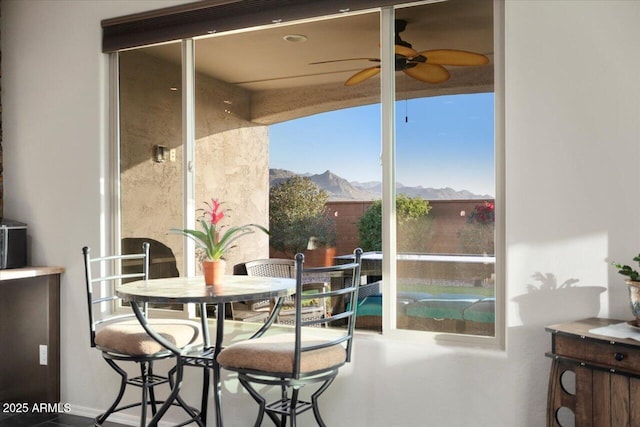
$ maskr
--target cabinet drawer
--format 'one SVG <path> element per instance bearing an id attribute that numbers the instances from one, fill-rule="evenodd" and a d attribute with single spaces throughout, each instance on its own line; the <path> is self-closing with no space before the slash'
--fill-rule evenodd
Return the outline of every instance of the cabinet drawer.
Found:
<path id="1" fill-rule="evenodd" d="M 619 344 L 615 342 L 599 341 L 594 341 L 574 336 L 569 336 L 561 334 L 554 334 L 555 351 L 555 355 L 560 356 L 564 356 L 577 359 L 587 364 L 599 365 L 606 368 L 624 371 L 634 374 L 640 375 L 640 348 L 635 348 Z"/>

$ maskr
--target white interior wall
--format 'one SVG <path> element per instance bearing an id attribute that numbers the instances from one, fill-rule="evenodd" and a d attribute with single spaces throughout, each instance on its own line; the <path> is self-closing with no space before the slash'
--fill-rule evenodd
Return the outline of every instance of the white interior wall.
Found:
<path id="1" fill-rule="evenodd" d="M 450 346 L 437 342 L 407 342 L 367 334 L 357 338 L 354 363 L 345 369 L 323 400 L 328 425 L 379 426 L 544 426 L 547 385 L 549 338 L 544 325 L 594 315 L 629 318 L 626 291 L 621 279 L 607 263 L 608 258 L 627 261 L 639 251 L 640 225 L 635 185 L 639 182 L 637 163 L 640 153 L 640 87 L 637 42 L 640 38 L 640 1 L 578 1 L 508 0 L 505 7 L 506 119 L 507 348 L 504 352 Z M 167 1 L 38 1 L 2 0 L 2 84 L 5 217 L 28 222 L 32 265 L 64 265 L 61 300 L 62 400 L 81 413 L 105 407 L 116 384 L 111 371 L 88 345 L 80 247 L 87 244 L 100 248 L 102 172 L 107 133 L 107 89 L 106 58 L 100 53 L 101 19 L 175 4 Z M 249 426 L 254 407 L 247 395 L 231 396 L 238 384 L 225 380 L 225 417 L 228 426 Z M 187 386 L 187 395 L 194 396 L 197 389 Z"/>

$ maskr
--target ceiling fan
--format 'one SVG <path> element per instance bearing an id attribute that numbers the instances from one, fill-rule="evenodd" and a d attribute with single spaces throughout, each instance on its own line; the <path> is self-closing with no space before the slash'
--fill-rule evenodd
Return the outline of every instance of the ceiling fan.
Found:
<path id="1" fill-rule="evenodd" d="M 395 20 L 395 71 L 402 71 L 409 76 L 420 81 L 431 83 L 441 83 L 447 81 L 450 77 L 449 71 L 443 66 L 478 66 L 488 64 L 490 60 L 487 56 L 473 52 L 451 49 L 436 49 L 419 52 L 414 49 L 411 44 L 401 39 L 400 35 L 406 28 L 407 20 Z M 349 86 L 358 84 L 380 73 L 380 64 L 359 71 L 346 80 L 344 85 Z M 351 58 L 346 59 L 316 62 L 310 65 L 326 63 L 359 60 L 366 60 L 380 63 L 380 58 Z"/>

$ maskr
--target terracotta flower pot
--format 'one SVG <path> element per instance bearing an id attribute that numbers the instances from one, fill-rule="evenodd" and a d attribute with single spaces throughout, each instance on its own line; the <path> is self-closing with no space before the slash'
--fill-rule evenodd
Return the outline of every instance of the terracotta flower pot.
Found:
<path id="1" fill-rule="evenodd" d="M 223 260 L 204 260 L 203 263 L 203 269 L 206 286 L 218 285 L 223 283 L 226 266 L 226 262 Z"/>
<path id="2" fill-rule="evenodd" d="M 305 267 L 315 267 L 332 266 L 334 263 L 334 259 L 336 252 L 336 247 L 324 247 L 324 246 L 316 249 L 308 250 L 304 251 L 305 259 Z"/>

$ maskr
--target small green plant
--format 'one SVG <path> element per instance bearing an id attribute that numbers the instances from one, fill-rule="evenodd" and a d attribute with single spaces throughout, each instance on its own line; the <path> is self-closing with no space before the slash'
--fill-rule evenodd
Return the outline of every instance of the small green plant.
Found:
<path id="1" fill-rule="evenodd" d="M 425 236 L 429 229 L 430 225 L 428 214 L 431 209 L 428 201 L 416 196 L 412 197 L 401 194 L 396 199 L 398 246 L 398 251 L 415 251 L 424 250 L 419 246 L 425 242 Z M 358 224 L 360 247 L 365 251 L 382 251 L 382 200 L 377 200 L 368 208 L 359 220 Z"/>
<path id="2" fill-rule="evenodd" d="M 628 276 L 630 281 L 640 281 L 640 273 L 628 265 L 619 264 L 614 262 L 613 265 L 619 270 L 618 273 L 624 276 Z M 640 254 L 633 258 L 633 261 L 637 261 L 640 266 Z"/>

